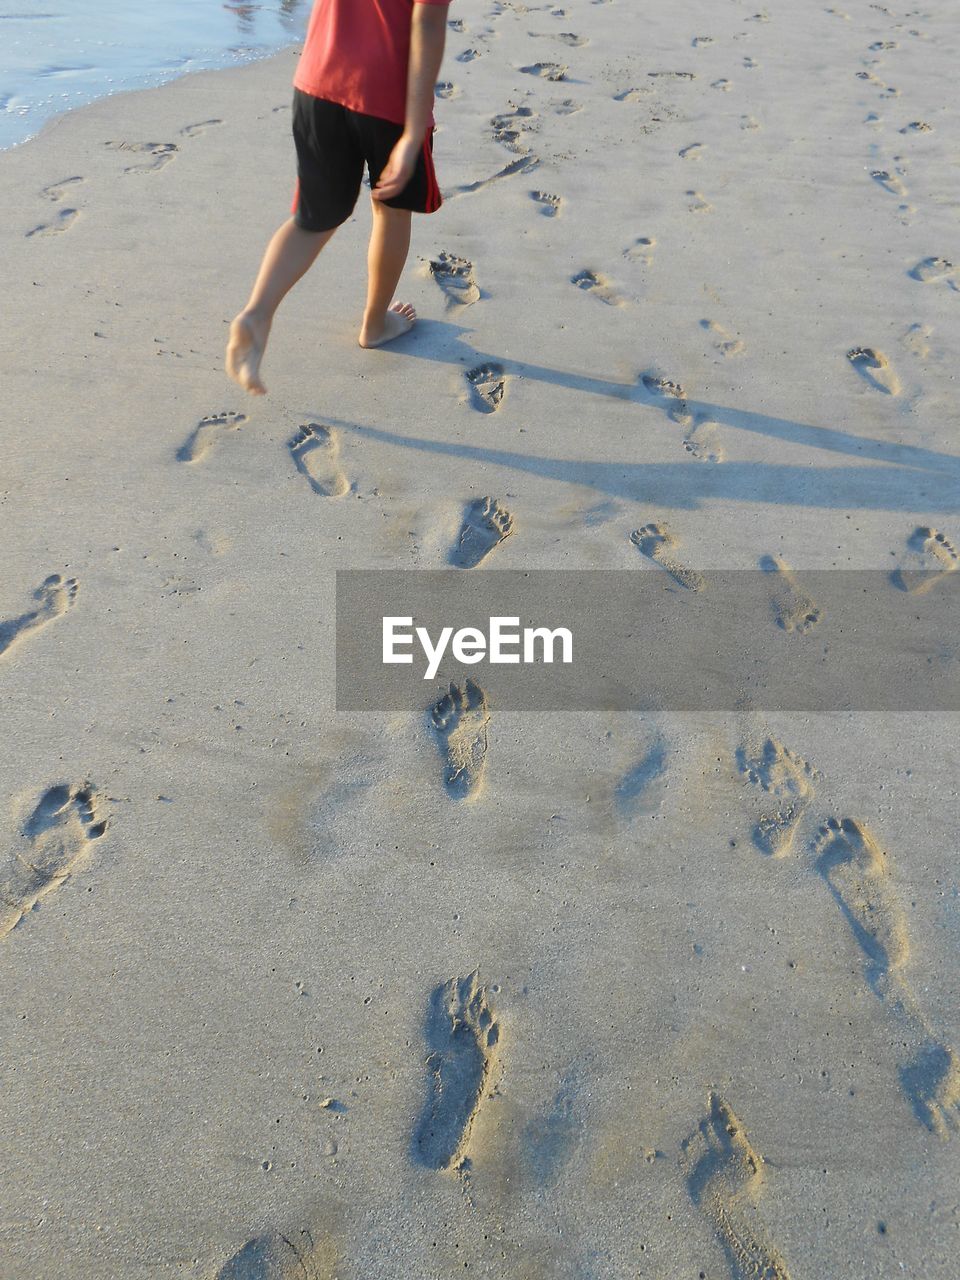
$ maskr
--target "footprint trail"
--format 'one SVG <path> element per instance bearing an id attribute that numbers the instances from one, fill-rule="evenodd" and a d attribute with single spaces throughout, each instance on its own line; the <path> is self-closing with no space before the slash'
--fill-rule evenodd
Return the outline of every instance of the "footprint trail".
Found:
<path id="1" fill-rule="evenodd" d="M 911 558 L 911 566 L 898 568 L 892 575 L 895 585 L 911 594 L 923 596 L 960 567 L 960 552 L 945 534 L 929 526 L 921 526 L 914 531 L 907 543 Z"/>
<path id="2" fill-rule="evenodd" d="M 491 362 L 479 366 L 467 372 L 466 376 L 474 408 L 483 413 L 492 413 L 499 409 L 505 397 L 506 385 L 506 377 L 504 367 L 498 363 Z"/>
<path id="3" fill-rule="evenodd" d="M 507 508 L 494 498 L 482 497 L 473 502 L 468 508 L 459 535 L 458 541 L 450 556 L 450 562 L 460 568 L 472 568 L 478 565 L 502 542 L 513 532 L 513 517 Z"/>
<path id="4" fill-rule="evenodd" d="M 15 618 L 0 622 L 0 656 L 8 652 L 20 641 L 41 630 L 51 622 L 63 616 L 76 602 L 79 588 L 77 580 L 72 578 L 65 580 L 57 573 L 47 578 L 33 594 L 38 606 Z"/>
<path id="5" fill-rule="evenodd" d="M 736 1116 L 717 1094 L 710 1093 L 707 1100 L 707 1113 L 694 1134 L 682 1143 L 681 1159 L 691 1200 L 710 1222 L 726 1257 L 732 1280 L 790 1280 L 786 1264 L 774 1247 L 766 1241 L 758 1217 L 758 1205 L 763 1189 L 763 1159 L 753 1148 Z"/>
<path id="6" fill-rule="evenodd" d="M 870 348 L 856 347 L 847 351 L 847 358 L 853 367 L 867 383 L 878 390 L 895 398 L 901 391 L 901 384 L 887 357 L 883 353 Z"/>
<path id="7" fill-rule="evenodd" d="M 101 816 L 101 798 L 91 785 L 73 786 L 65 785 L 52 786 L 44 793 L 22 828 L 19 846 L 14 849 L 0 883 L 0 937 L 5 937 L 35 905 L 40 899 L 63 883 L 88 851 L 92 842 L 100 838 L 107 829 L 107 819 Z"/>
<path id="8" fill-rule="evenodd" d="M 736 761 L 740 774 L 772 800 L 776 808 L 761 815 L 754 829 L 753 838 L 755 846 L 768 857 L 781 858 L 790 853 L 798 826 L 814 795 L 813 781 L 817 775 L 806 761 L 772 738 L 767 738 L 758 751 L 742 744 L 736 751 Z"/>
<path id="9" fill-rule="evenodd" d="M 445 763 L 443 778 L 448 795 L 456 799 L 474 799 L 481 788 L 485 769 L 488 741 L 489 712 L 485 693 L 476 683 L 468 679 L 463 686 L 451 684 L 448 692 L 442 695 L 431 711 L 431 722 L 438 735 Z"/>
<path id="10" fill-rule="evenodd" d="M 540 212 L 543 216 L 554 217 L 559 214 L 562 201 L 560 196 L 539 190 L 531 192 L 531 199 L 535 201 L 540 207 Z"/>
<path id="11" fill-rule="evenodd" d="M 173 143 L 111 141 L 103 144 L 109 149 L 150 156 L 152 159 L 146 163 L 129 166 L 123 170 L 125 174 L 141 174 L 158 172 L 173 160 L 179 152 L 179 146 Z"/>
<path id="12" fill-rule="evenodd" d="M 251 1238 L 217 1271 L 215 1280 L 336 1280 L 342 1252 L 333 1238 L 322 1232 L 302 1229 L 268 1232 Z"/>
<path id="13" fill-rule="evenodd" d="M 63 233 L 71 227 L 79 216 L 79 211 L 74 208 L 60 208 L 51 221 L 39 224 L 24 234 L 26 239 L 36 236 L 44 236 Z"/>
<path id="14" fill-rule="evenodd" d="M 779 556 L 764 556 L 760 562 L 761 571 L 774 575 L 776 584 L 773 602 L 777 626 L 786 632 L 806 635 L 822 620 L 822 610 L 805 590 L 790 567 Z"/>
<path id="15" fill-rule="evenodd" d="M 203 418 L 177 452 L 177 459 L 182 462 L 193 463 L 201 461 L 211 450 L 220 436 L 227 431 L 239 429 L 247 420 L 244 414 L 225 411 L 221 413 Z"/>
<path id="16" fill-rule="evenodd" d="M 607 278 L 588 269 L 583 269 L 571 277 L 571 282 L 580 289 L 608 305 L 616 307 L 624 306 L 624 299 L 618 295 Z"/>
<path id="17" fill-rule="evenodd" d="M 288 447 L 298 470 L 305 476 L 314 492 L 324 497 L 338 497 L 346 494 L 351 486 L 338 464 L 339 442 L 331 429 L 318 423 L 309 423 L 302 425 L 289 442 Z"/>
<path id="18" fill-rule="evenodd" d="M 700 591 L 706 586 L 705 579 L 697 571 L 689 569 L 677 560 L 674 552 L 678 544 L 677 539 L 661 524 L 651 523 L 630 534 L 630 539 L 643 555 L 650 559 L 667 573 L 683 588 L 693 591 Z"/>
<path id="19" fill-rule="evenodd" d="M 446 297 L 448 310 L 458 307 L 467 307 L 478 301 L 481 295 L 473 273 L 473 262 L 442 250 L 436 259 L 430 261 L 429 266 L 430 273 Z"/>
<path id="20" fill-rule="evenodd" d="M 921 1012 L 905 973 L 910 951 L 906 917 L 896 897 L 886 856 L 866 826 L 850 818 L 831 819 L 821 828 L 815 845 L 816 869 L 824 879 L 863 956 L 864 979 L 887 1010 L 896 1027 L 899 1043 L 920 1046 L 899 1068 L 900 1085 L 917 1119 L 930 1131 L 945 1139 L 960 1129 L 960 1059 L 954 1050 L 940 1041 Z"/>
<path id="21" fill-rule="evenodd" d="M 463 979 L 452 978 L 434 992 L 427 1020 L 427 1041 L 431 1051 L 426 1063 L 431 1075 L 430 1096 L 414 1140 L 414 1155 L 419 1163 L 436 1170 L 460 1169 L 468 1154 L 471 1132 L 483 1101 L 489 1091 L 499 1043 L 499 1024 L 490 1007 L 487 990 L 480 984 L 478 972 Z"/>

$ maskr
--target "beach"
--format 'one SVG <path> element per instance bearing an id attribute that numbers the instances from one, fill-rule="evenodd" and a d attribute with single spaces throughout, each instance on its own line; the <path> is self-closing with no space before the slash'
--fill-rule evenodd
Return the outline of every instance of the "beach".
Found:
<path id="1" fill-rule="evenodd" d="M 436 112 L 435 154 L 444 207 L 418 220 L 401 294 L 421 315 L 412 334 L 378 351 L 358 348 L 369 212 L 366 196 L 279 312 L 263 368 L 267 397 L 249 398 L 223 374 L 223 346 L 269 236 L 288 214 L 295 178 L 289 104 L 298 50 L 91 103 L 0 155 L 0 243 L 9 309 L 0 347 L 5 399 L 0 425 L 0 686 L 8 746 L 0 757 L 3 1128 L 2 1280 L 360 1280 L 502 1276 L 525 1280 L 851 1280 L 956 1277 L 960 1158 L 956 712 L 522 712 L 478 696 L 451 708 L 432 685 L 411 711 L 337 711 L 334 651 L 336 570 L 600 570 L 668 574 L 679 591 L 711 592 L 711 572 L 773 565 L 789 643 L 816 645 L 829 620 L 804 592 L 805 571 L 927 572 L 923 591 L 954 590 L 960 531 L 955 349 L 960 331 L 956 66 L 960 21 L 945 0 L 913 7 L 687 1 L 668 6 L 455 0 Z M 923 607 L 902 575 L 890 598 Z"/>
<path id="2" fill-rule="evenodd" d="M 0 6 L 0 150 L 18 144 L 35 135 L 47 120 L 108 95 L 157 86 L 193 72 L 243 64 L 302 39 L 309 7 L 307 0 L 262 0 L 258 3 L 212 0 L 169 0 L 162 6 L 132 6 L 120 0 L 74 0 L 57 12 L 40 0 L 23 0 L 12 7 Z"/>

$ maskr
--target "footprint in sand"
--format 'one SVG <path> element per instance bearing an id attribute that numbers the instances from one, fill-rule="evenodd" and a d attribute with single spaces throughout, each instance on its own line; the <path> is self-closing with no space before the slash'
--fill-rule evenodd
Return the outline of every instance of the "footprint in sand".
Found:
<path id="1" fill-rule="evenodd" d="M 762 853 L 775 858 L 785 857 L 791 850 L 796 832 L 803 814 L 814 795 L 813 780 L 819 776 L 810 764 L 774 739 L 768 737 L 758 750 L 742 744 L 735 754 L 740 773 L 752 784 L 759 787 L 776 802 L 776 810 L 760 817 L 753 831 L 754 844 Z"/>
<path id="2" fill-rule="evenodd" d="M 450 563 L 460 568 L 472 568 L 478 565 L 503 541 L 513 532 L 513 518 L 509 510 L 497 500 L 490 497 L 481 497 L 468 506 L 456 545 L 450 553 Z"/>
<path id="3" fill-rule="evenodd" d="M 589 39 L 571 32 L 561 32 L 557 33 L 545 32 L 536 32 L 530 31 L 527 35 L 531 38 L 543 38 L 559 42 L 571 48 L 578 48 L 586 46 L 590 43 Z"/>
<path id="4" fill-rule="evenodd" d="M 760 562 L 761 571 L 776 575 L 776 591 L 773 602 L 776 623 L 783 631 L 805 635 L 821 621 L 822 610 L 803 588 L 790 567 L 779 556 L 763 556 Z"/>
<path id="5" fill-rule="evenodd" d="M 617 307 L 625 305 L 625 300 L 617 294 L 606 277 L 587 269 L 583 269 L 571 277 L 571 282 L 580 289 L 608 305 Z"/>
<path id="6" fill-rule="evenodd" d="M 874 388 L 894 397 L 900 394 L 901 384 L 887 357 L 882 353 L 871 348 L 855 347 L 846 352 L 847 358 L 855 370 Z"/>
<path id="7" fill-rule="evenodd" d="M 880 89 L 882 98 L 895 98 L 900 96 L 900 90 L 895 87 L 887 85 L 884 81 L 871 72 L 865 71 L 856 73 L 857 78 L 870 83 L 876 86 Z M 872 115 L 867 118 L 867 122 L 875 122 L 878 118 Z"/>
<path id="8" fill-rule="evenodd" d="M 548 105 L 555 114 L 562 116 L 574 114 L 583 109 L 583 104 L 572 99 L 567 98 L 560 100 L 553 100 Z"/>
<path id="9" fill-rule="evenodd" d="M 700 159 L 705 149 L 705 144 L 698 142 L 694 142 L 682 148 L 678 152 L 678 156 L 682 159 Z"/>
<path id="10" fill-rule="evenodd" d="M 467 372 L 466 377 L 470 388 L 473 405 L 478 410 L 485 413 L 491 413 L 499 409 L 505 397 L 506 379 L 504 368 L 501 364 L 490 362 L 477 367 Z"/>
<path id="11" fill-rule="evenodd" d="M 685 193 L 690 203 L 687 206 L 689 212 L 703 214 L 713 212 L 714 206 L 707 201 L 701 192 L 694 190 L 689 190 Z"/>
<path id="12" fill-rule="evenodd" d="M 734 84 L 729 79 L 721 78 L 711 83 L 710 87 L 715 90 L 719 91 L 728 92 L 732 90 Z"/>
<path id="13" fill-rule="evenodd" d="M 679 541 L 661 524 L 651 523 L 631 533 L 630 539 L 643 555 L 650 559 L 672 577 L 681 587 L 693 591 L 700 591 L 706 586 L 705 579 L 697 572 L 686 567 L 676 560 L 674 553 Z"/>
<path id="14" fill-rule="evenodd" d="M 759 130 L 763 127 L 755 117 L 743 114 L 740 118 L 740 129 L 743 131 L 754 131 Z"/>
<path id="15" fill-rule="evenodd" d="M 32 595 L 39 605 L 15 618 L 0 622 L 0 655 L 7 653 L 20 641 L 41 630 L 51 622 L 65 614 L 76 602 L 78 591 L 78 581 L 73 578 L 65 580 L 57 573 L 48 577 Z"/>
<path id="16" fill-rule="evenodd" d="M 539 62 L 518 68 L 523 73 L 532 75 L 552 81 L 561 81 L 566 79 L 568 67 L 552 62 Z"/>
<path id="17" fill-rule="evenodd" d="M 667 746 L 663 739 L 658 735 L 642 758 L 629 769 L 616 785 L 614 796 L 618 809 L 624 816 L 632 819 L 641 814 L 654 812 L 660 803 L 662 787 L 653 785 L 661 782 L 667 769 Z"/>
<path id="18" fill-rule="evenodd" d="M 925 121 L 918 120 L 910 122 L 899 130 L 900 134 L 922 133 L 933 132 L 933 127 Z"/>
<path id="19" fill-rule="evenodd" d="M 465 978 L 452 978 L 434 991 L 427 1018 L 426 1037 L 430 1052 L 425 1062 L 430 1072 L 430 1095 L 414 1138 L 413 1153 L 418 1163 L 435 1170 L 460 1169 L 468 1155 L 471 1132 L 484 1099 L 489 1093 L 498 1058 L 499 1024 L 490 1007 L 488 991 L 480 984 L 478 971 Z"/>
<path id="20" fill-rule="evenodd" d="M 692 425 L 682 440 L 684 450 L 698 461 L 716 464 L 722 463 L 726 456 L 723 448 L 717 438 L 719 428 L 717 423 L 704 414 L 695 416 Z"/>
<path id="21" fill-rule="evenodd" d="M 69 187 L 84 183 L 85 179 L 81 176 L 72 176 L 49 185 L 43 188 L 40 193 L 45 198 L 53 202 L 58 202 L 63 198 L 65 190 Z"/>
<path id="22" fill-rule="evenodd" d="M 473 274 L 473 264 L 467 259 L 442 251 L 437 258 L 429 261 L 429 272 L 446 297 L 448 310 L 457 307 L 466 307 L 475 303 L 482 296 Z"/>
<path id="23" fill-rule="evenodd" d="M 644 374 L 641 379 L 643 385 L 647 392 L 657 397 L 670 397 L 681 400 L 685 398 L 685 393 L 681 385 L 667 378 L 652 374 Z"/>
<path id="24" fill-rule="evenodd" d="M 527 134 L 536 131 L 538 126 L 537 114 L 532 108 L 524 106 L 515 106 L 511 105 L 513 109 L 493 117 L 491 121 L 494 140 L 515 153 L 525 155 L 529 154 L 529 147 L 525 145 Z"/>
<path id="25" fill-rule="evenodd" d="M 917 1119 L 929 1130 L 944 1140 L 960 1129 L 960 1058 L 955 1051 L 931 1037 L 925 1041 L 912 1059 L 900 1068 L 900 1083 Z"/>
<path id="26" fill-rule="evenodd" d="M 685 391 L 679 383 L 653 373 L 641 375 L 640 384 L 645 392 L 657 402 L 658 406 L 665 411 L 670 419 L 685 427 L 691 426 L 693 419 L 687 405 Z"/>
<path id="27" fill-rule="evenodd" d="M 460 89 L 453 82 L 447 81 L 439 81 L 435 87 L 435 96 L 441 99 L 450 100 L 460 95 Z"/>
<path id="28" fill-rule="evenodd" d="M 217 1271 L 215 1280 L 336 1280 L 342 1259 L 342 1250 L 333 1237 L 323 1232 L 300 1229 L 265 1233 L 252 1238 Z"/>
<path id="29" fill-rule="evenodd" d="M 929 257 L 917 263 L 908 274 L 913 278 L 924 284 L 941 283 L 947 283 L 952 290 L 960 291 L 960 268 L 950 261 L 940 257 Z"/>
<path id="30" fill-rule="evenodd" d="M 530 194 L 531 198 L 540 206 L 540 211 L 543 216 L 550 217 L 554 217 L 559 214 L 562 201 L 560 196 L 550 193 L 542 191 L 532 191 Z"/>
<path id="31" fill-rule="evenodd" d="M 925 594 L 960 567 L 960 554 L 955 546 L 945 534 L 931 527 L 921 526 L 914 530 L 907 543 L 909 551 L 913 554 L 910 567 L 899 567 L 892 575 L 894 584 L 903 590 L 916 595 Z"/>
<path id="32" fill-rule="evenodd" d="M 79 211 L 74 208 L 61 208 L 51 221 L 39 224 L 24 234 L 26 239 L 35 236 L 43 236 L 62 233 L 71 227 L 79 216 Z"/>
<path id="33" fill-rule="evenodd" d="M 629 261 L 638 263 L 644 266 L 652 266 L 653 258 L 653 252 L 656 246 L 656 240 L 652 237 L 639 237 L 623 251 L 623 257 Z"/>
<path id="34" fill-rule="evenodd" d="M 456 61 L 463 63 L 468 63 L 482 56 L 482 51 L 475 48 L 468 48 L 456 56 Z"/>
<path id="35" fill-rule="evenodd" d="M 455 188 L 446 195 L 448 200 L 479 191 L 503 179 L 522 173 L 529 173 L 535 170 L 541 162 L 538 157 L 529 153 L 524 153 L 493 174 L 485 178 L 478 179 Z"/>
<path id="36" fill-rule="evenodd" d="M 614 94 L 614 101 L 621 102 L 638 102 L 654 93 L 653 87 L 645 86 L 643 87 L 631 87 L 620 91 Z"/>
<path id="37" fill-rule="evenodd" d="M 104 835 L 108 822 L 98 811 L 102 799 L 88 783 L 79 787 L 56 785 L 45 792 L 22 828 L 20 844 L 14 849 L 0 883 L 0 937 L 6 936 L 43 896 L 64 882 L 95 840 Z"/>
<path id="38" fill-rule="evenodd" d="M 207 120 L 188 125 L 180 130 L 180 135 L 190 138 L 199 136 L 211 128 L 219 126 L 223 124 L 223 120 L 218 118 L 212 118 Z"/>
<path id="39" fill-rule="evenodd" d="M 338 464 L 339 443 L 334 432 L 329 428 L 318 423 L 309 423 L 301 426 L 289 442 L 288 446 L 298 470 L 306 477 L 315 493 L 327 497 L 340 497 L 349 491 L 349 482 Z"/>
<path id="40" fill-rule="evenodd" d="M 890 888 L 886 857 L 865 827 L 854 820 L 831 818 L 819 831 L 815 847 L 817 870 L 827 883 L 864 956 L 866 981 L 880 1000 L 903 993 L 901 972 L 910 953 L 905 920 Z"/>
<path id="41" fill-rule="evenodd" d="M 152 156 L 152 162 L 128 167 L 123 171 L 127 174 L 135 174 L 157 172 L 173 160 L 179 151 L 179 147 L 174 143 L 136 142 L 113 141 L 102 144 L 110 149 Z"/>
<path id="42" fill-rule="evenodd" d="M 540 1190 L 556 1187 L 564 1170 L 568 1166 L 584 1136 L 583 1097 L 585 1081 L 574 1069 L 562 1078 L 559 1088 L 549 1102 L 535 1113 L 523 1127 L 519 1144 L 534 1185 Z M 543 1277 L 543 1271 L 532 1273 Z"/>
<path id="43" fill-rule="evenodd" d="M 695 1133 L 681 1143 L 681 1160 L 692 1202 L 708 1219 L 725 1254 L 733 1280 L 790 1280 L 785 1262 L 764 1237 L 758 1223 L 758 1205 L 763 1189 L 763 1159 L 752 1147 L 737 1117 L 718 1095 L 711 1092 L 707 1099 L 707 1113 Z"/>
<path id="44" fill-rule="evenodd" d="M 647 73 L 650 78 L 660 78 L 692 81 L 696 78 L 696 74 L 691 72 L 669 71 L 650 71 Z"/>
<path id="45" fill-rule="evenodd" d="M 871 178 L 887 191 L 901 198 L 905 198 L 909 194 L 908 190 L 897 174 L 885 169 L 876 169 L 871 171 Z"/>
<path id="46" fill-rule="evenodd" d="M 931 350 L 929 340 L 933 335 L 934 331 L 932 327 L 918 323 L 914 323 L 908 327 L 903 336 L 902 341 L 905 348 L 913 355 L 921 360 L 926 360 L 930 355 Z"/>
<path id="47" fill-rule="evenodd" d="M 177 451 L 177 459 L 182 462 L 193 463 L 202 460 L 211 449 L 220 435 L 227 431 L 239 429 L 247 420 L 243 413 L 224 412 L 206 417 L 201 420 L 181 447 Z"/>
<path id="48" fill-rule="evenodd" d="M 474 682 L 468 679 L 463 686 L 452 684 L 431 710 L 431 722 L 440 739 L 442 752 L 445 758 L 444 783 L 449 794 L 458 799 L 472 798 L 478 793 L 483 779 L 488 742 L 487 732 L 490 718 L 485 692 Z"/>
<path id="49" fill-rule="evenodd" d="M 709 45 L 714 43 L 714 38 L 707 36 L 696 36 L 692 38 L 691 43 L 692 47 L 697 48 Z"/>
<path id="50" fill-rule="evenodd" d="M 905 1044 L 920 1043 L 920 1048 L 899 1070 L 900 1083 L 917 1119 L 944 1139 L 960 1127 L 960 1058 L 932 1033 L 903 974 L 910 952 L 905 916 L 891 887 L 887 858 L 865 826 L 849 818 L 833 819 L 821 827 L 815 847 L 817 870 L 825 880 L 864 957 L 865 980 L 898 1024 L 898 1040 Z"/>
<path id="51" fill-rule="evenodd" d="M 700 321 L 701 327 L 713 335 L 714 339 L 714 348 L 722 355 L 727 358 L 743 355 L 746 350 L 746 344 L 726 331 L 719 323 L 706 319 Z"/>

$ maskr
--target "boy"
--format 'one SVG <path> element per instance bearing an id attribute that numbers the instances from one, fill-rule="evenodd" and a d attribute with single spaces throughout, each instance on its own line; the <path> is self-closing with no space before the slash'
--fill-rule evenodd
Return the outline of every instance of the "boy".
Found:
<path id="1" fill-rule="evenodd" d="M 368 292 L 359 341 L 365 349 L 379 346 L 408 331 L 417 317 L 412 305 L 391 301 L 408 254 L 412 211 L 433 213 L 442 203 L 432 159 L 434 89 L 443 54 L 449 0 L 316 0 L 294 82 L 293 128 L 299 175 L 291 218 L 272 236 L 247 306 L 232 322 L 226 356 L 226 372 L 252 395 L 266 394 L 259 371 L 275 311 L 288 291 L 305 274 L 339 225 L 350 217 L 359 194 L 365 162 L 369 170 L 374 220 L 368 252 Z"/>

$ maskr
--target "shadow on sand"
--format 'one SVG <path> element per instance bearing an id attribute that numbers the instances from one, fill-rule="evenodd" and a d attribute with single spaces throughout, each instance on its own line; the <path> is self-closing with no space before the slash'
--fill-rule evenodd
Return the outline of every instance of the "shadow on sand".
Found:
<path id="1" fill-rule="evenodd" d="M 814 463 L 725 462 L 719 465 L 693 465 L 688 461 L 648 463 L 638 460 L 598 461 L 587 452 L 558 459 L 491 446 L 418 438 L 391 430 L 327 418 L 328 422 L 372 440 L 423 453 L 491 464 L 595 490 L 610 497 L 691 509 L 711 498 L 825 508 L 903 511 L 956 511 L 960 505 L 960 456 L 858 435 L 846 431 L 686 397 L 682 404 L 694 421 L 703 420 L 822 451 L 858 459 L 855 466 L 821 466 Z M 422 321 L 415 338 L 402 339 L 391 348 L 399 354 L 467 370 L 486 365 L 501 365 L 506 375 L 560 387 L 582 395 L 606 397 L 671 414 L 678 409 L 678 400 L 652 393 L 643 386 L 641 369 L 633 382 L 611 379 L 576 371 L 551 368 L 478 351 L 462 336 L 469 331 L 445 321 Z"/>

